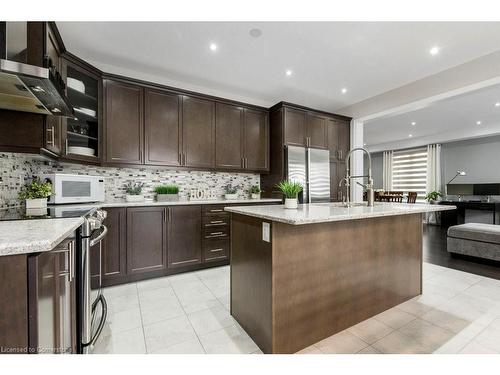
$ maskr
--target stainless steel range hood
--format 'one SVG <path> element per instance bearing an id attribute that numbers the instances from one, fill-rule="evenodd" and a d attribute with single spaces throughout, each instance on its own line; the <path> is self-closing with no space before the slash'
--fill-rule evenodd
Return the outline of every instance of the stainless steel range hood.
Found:
<path id="1" fill-rule="evenodd" d="M 59 75 L 49 69 L 8 60 L 0 59 L 0 108 L 17 111 L 28 112 L 50 115 L 70 117 L 74 117 L 73 109 L 64 93 L 64 84 Z"/>

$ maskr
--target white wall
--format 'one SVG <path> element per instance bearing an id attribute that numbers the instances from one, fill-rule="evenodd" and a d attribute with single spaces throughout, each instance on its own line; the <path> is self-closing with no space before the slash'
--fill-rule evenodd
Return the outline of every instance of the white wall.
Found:
<path id="1" fill-rule="evenodd" d="M 372 174 L 374 182 L 374 189 L 383 189 L 383 153 L 371 153 L 372 163 Z M 366 175 L 368 172 L 368 159 L 365 155 L 364 162 L 364 171 Z"/>
<path id="2" fill-rule="evenodd" d="M 448 143 L 442 145 L 442 150 L 443 186 L 455 175 L 457 170 L 463 170 L 467 172 L 467 176 L 459 177 L 453 183 L 500 183 L 500 135 L 484 138 Z"/>

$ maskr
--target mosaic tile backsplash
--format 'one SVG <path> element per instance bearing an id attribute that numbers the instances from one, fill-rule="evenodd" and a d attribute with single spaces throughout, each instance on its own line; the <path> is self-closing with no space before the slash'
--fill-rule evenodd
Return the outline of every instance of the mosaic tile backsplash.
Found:
<path id="1" fill-rule="evenodd" d="M 226 185 L 231 184 L 238 187 L 239 198 L 247 198 L 249 186 L 260 185 L 260 178 L 258 174 L 175 170 L 144 168 L 119 168 L 92 166 L 88 166 L 44 160 L 37 156 L 14 153 L 0 153 L 0 208 L 6 208 L 20 205 L 18 194 L 24 184 L 36 176 L 55 172 L 69 174 L 97 175 L 105 178 L 106 201 L 117 201 L 125 198 L 125 185 L 129 182 L 144 182 L 143 192 L 147 200 L 155 197 L 153 190 L 155 186 L 168 183 L 178 185 L 180 190 L 178 194 L 182 197 L 187 197 L 191 188 L 200 187 L 215 190 L 218 196 L 222 196 Z"/>

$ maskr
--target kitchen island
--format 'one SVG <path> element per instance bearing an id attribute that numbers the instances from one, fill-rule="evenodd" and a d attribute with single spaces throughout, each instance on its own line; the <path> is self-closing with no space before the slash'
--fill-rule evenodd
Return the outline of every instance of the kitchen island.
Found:
<path id="1" fill-rule="evenodd" d="M 359 204 L 347 208 L 335 203 L 301 205 L 297 210 L 287 210 L 280 206 L 229 207 L 225 210 L 231 212 L 231 314 L 259 346 L 264 353 L 293 353 L 418 295 L 422 292 L 422 213 L 455 209 L 451 206 L 420 204 L 376 203 L 374 207 Z"/>

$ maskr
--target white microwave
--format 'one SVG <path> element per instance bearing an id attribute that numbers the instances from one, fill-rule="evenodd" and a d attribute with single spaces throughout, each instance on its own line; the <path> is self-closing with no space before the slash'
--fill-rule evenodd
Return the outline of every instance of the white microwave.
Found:
<path id="1" fill-rule="evenodd" d="M 105 199 L 105 195 L 104 178 L 99 176 L 79 175 L 75 175 L 54 173 L 52 174 L 43 175 L 41 179 L 49 181 L 52 185 L 52 194 L 47 203 L 54 204 L 78 203 L 99 202 L 103 202 Z"/>

